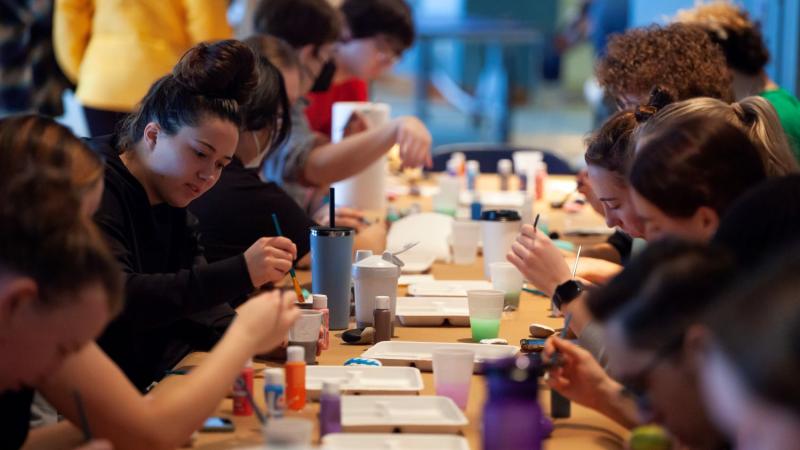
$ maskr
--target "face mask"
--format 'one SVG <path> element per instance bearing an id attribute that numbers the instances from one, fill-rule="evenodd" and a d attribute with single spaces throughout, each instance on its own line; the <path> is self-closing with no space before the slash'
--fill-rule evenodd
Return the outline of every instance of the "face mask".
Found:
<path id="1" fill-rule="evenodd" d="M 324 64 L 311 89 L 310 92 L 323 92 L 328 91 L 332 83 L 336 69 L 336 66 L 333 60 L 329 60 L 328 62 Z"/>

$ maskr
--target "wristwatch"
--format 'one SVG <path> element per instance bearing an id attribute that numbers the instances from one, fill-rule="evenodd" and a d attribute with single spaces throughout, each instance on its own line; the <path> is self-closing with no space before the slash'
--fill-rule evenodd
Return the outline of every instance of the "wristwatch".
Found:
<path id="1" fill-rule="evenodd" d="M 557 286 L 554 294 L 552 300 L 556 308 L 561 309 L 563 304 L 567 304 L 579 296 L 583 292 L 584 288 L 583 284 L 581 282 L 571 279 Z"/>

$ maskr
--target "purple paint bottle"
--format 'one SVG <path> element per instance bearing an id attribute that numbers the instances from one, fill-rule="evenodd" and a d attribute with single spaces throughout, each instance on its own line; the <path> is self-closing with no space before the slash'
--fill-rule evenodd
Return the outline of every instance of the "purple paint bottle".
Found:
<path id="1" fill-rule="evenodd" d="M 341 420 L 341 397 L 339 384 L 334 382 L 323 382 L 320 400 L 320 412 L 319 414 L 320 436 L 324 436 L 331 433 L 337 433 L 342 431 Z"/>
<path id="2" fill-rule="evenodd" d="M 483 417 L 483 450 L 505 450 L 509 449 L 542 450 L 542 441 L 552 432 L 552 424 L 544 417 L 537 399 L 539 377 L 543 374 L 541 364 L 535 359 L 528 356 L 503 359 L 484 363 L 484 370 L 487 376 L 488 398 L 484 406 Z"/>

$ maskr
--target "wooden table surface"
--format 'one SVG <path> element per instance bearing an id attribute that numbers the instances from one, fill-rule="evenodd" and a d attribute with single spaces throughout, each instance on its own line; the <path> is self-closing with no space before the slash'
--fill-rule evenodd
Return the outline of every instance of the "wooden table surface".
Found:
<path id="1" fill-rule="evenodd" d="M 571 418 L 555 420 L 555 433 L 545 444 L 547 450 L 570 450 L 621 449 L 629 433 L 625 429 L 595 411 L 573 404 Z M 233 417 L 232 412 L 232 401 L 229 397 L 220 403 L 217 415 L 231 418 L 237 427 L 234 433 L 201 433 L 192 448 L 207 450 L 251 447 L 264 443 L 256 417 Z M 528 336 L 529 323 L 536 322 L 555 327 L 563 327 L 563 318 L 549 318 L 549 299 L 523 292 L 518 312 L 505 312 L 501 322 L 500 337 L 507 339 L 511 345 L 518 345 L 520 339 Z M 395 340 L 441 342 L 471 342 L 470 327 L 404 327 L 397 325 L 395 329 Z M 479 433 L 486 388 L 483 376 L 473 374 L 468 405 L 465 413 L 470 423 L 460 431 L 469 440 L 471 450 L 481 449 Z M 343 344 L 337 336 L 342 332 L 336 330 L 331 337 L 331 348 L 323 353 L 318 359 L 320 365 L 341 365 L 348 359 L 359 355 L 369 347 Z M 430 273 L 438 279 L 483 279 L 482 261 L 480 257 L 474 264 L 465 267 L 436 262 Z M 256 362 L 255 399 L 260 407 L 264 408 L 262 368 L 279 364 Z M 287 416 L 297 416 L 314 420 L 316 433 L 316 417 L 319 407 L 318 403 L 309 403 L 302 412 L 287 412 Z M 421 395 L 435 395 L 432 374 L 423 372 L 424 389 Z M 542 385 L 540 393 L 540 401 L 544 412 L 549 413 L 549 391 Z M 204 353 L 195 353 L 187 357 L 181 365 L 195 364 L 203 359 Z M 174 376 L 166 378 L 157 389 L 165 388 L 172 383 L 179 383 L 181 377 Z M 557 228 L 562 212 L 550 212 L 551 228 Z M 298 271 L 300 283 L 310 282 L 310 272 Z M 400 287 L 397 295 L 405 295 L 406 288 Z M 401 204 L 415 199 L 400 199 Z"/>

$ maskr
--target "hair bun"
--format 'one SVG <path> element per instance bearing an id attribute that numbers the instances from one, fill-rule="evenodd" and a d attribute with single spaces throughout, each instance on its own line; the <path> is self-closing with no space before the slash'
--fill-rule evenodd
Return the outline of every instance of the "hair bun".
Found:
<path id="1" fill-rule="evenodd" d="M 230 99 L 242 103 L 246 101 L 252 89 L 256 86 L 258 77 L 256 72 L 254 55 L 248 46 L 237 40 L 223 40 L 209 43 L 200 43 L 187 51 L 173 69 L 173 78 L 183 87 L 194 94 L 213 98 Z"/>
<path id="2" fill-rule="evenodd" d="M 646 104 L 638 106 L 634 112 L 637 123 L 642 123 L 648 120 L 659 111 L 668 105 L 676 101 L 677 95 L 671 90 L 663 86 L 656 86 L 651 89 L 650 95 Z"/>

